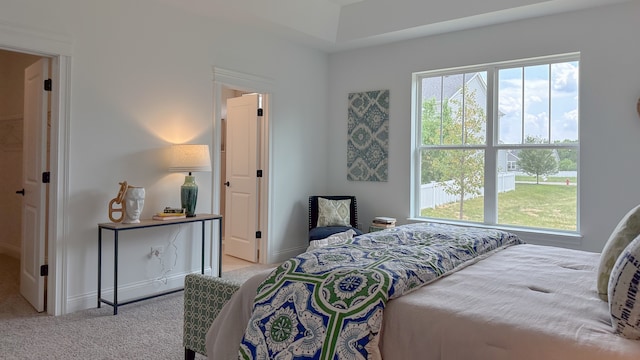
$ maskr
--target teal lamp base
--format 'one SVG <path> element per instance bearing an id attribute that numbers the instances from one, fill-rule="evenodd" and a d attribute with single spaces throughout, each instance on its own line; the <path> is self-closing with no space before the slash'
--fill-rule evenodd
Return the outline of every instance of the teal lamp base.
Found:
<path id="1" fill-rule="evenodd" d="M 181 206 L 185 209 L 186 213 L 186 217 L 195 217 L 195 210 L 197 201 L 198 187 L 195 181 L 195 177 L 190 175 L 185 176 L 185 181 L 181 188 Z"/>

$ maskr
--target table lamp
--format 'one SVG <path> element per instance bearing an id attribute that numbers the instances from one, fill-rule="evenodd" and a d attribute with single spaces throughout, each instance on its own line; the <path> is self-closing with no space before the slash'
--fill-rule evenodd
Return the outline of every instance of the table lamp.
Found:
<path id="1" fill-rule="evenodd" d="M 197 200 L 198 187 L 195 181 L 195 176 L 192 176 L 192 172 L 207 172 L 211 171 L 211 163 L 208 145 L 178 144 L 180 145 L 172 145 L 171 152 L 171 162 L 169 170 L 176 172 L 188 172 L 184 183 L 181 187 L 181 207 L 186 211 L 186 217 L 194 217 Z"/>

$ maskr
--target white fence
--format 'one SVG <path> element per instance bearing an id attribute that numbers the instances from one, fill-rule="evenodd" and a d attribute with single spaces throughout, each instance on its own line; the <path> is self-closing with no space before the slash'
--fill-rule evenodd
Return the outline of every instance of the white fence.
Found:
<path id="1" fill-rule="evenodd" d="M 445 204 L 452 203 L 459 201 L 459 196 L 448 194 L 445 190 L 446 185 L 453 183 L 453 180 L 443 182 L 433 182 L 421 185 L 420 194 L 420 208 L 434 208 L 437 206 Z M 498 180 L 497 189 L 499 193 L 515 190 L 515 173 L 498 173 Z M 470 194 L 465 194 L 465 200 L 467 200 L 484 195 L 484 188 L 480 188 L 480 195 Z"/>

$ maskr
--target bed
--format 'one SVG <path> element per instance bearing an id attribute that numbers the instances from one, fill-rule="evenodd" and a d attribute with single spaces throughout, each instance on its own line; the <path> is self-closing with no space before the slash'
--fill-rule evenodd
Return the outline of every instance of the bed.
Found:
<path id="1" fill-rule="evenodd" d="M 450 255 L 435 257 L 446 266 L 440 270 L 404 262 L 387 267 L 410 276 L 393 280 L 391 293 L 380 309 L 361 311 L 357 319 L 341 328 L 339 336 L 325 328 L 321 347 L 335 350 L 328 355 L 315 347 L 302 354 L 310 338 L 322 333 L 312 326 L 315 314 L 301 308 L 272 306 L 276 299 L 259 295 L 267 293 L 287 299 L 292 303 L 310 302 L 308 298 L 302 302 L 299 294 L 290 291 L 283 297 L 275 285 L 287 271 L 287 262 L 277 269 L 260 273 L 249 279 L 221 310 L 206 335 L 207 356 L 212 359 L 238 359 L 239 349 L 244 358 L 259 358 L 264 355 L 255 349 L 247 350 L 246 343 L 259 344 L 253 331 L 260 327 L 270 333 L 278 324 L 265 315 L 267 307 L 275 313 L 297 310 L 301 335 L 296 341 L 298 353 L 285 351 L 291 342 L 279 345 L 266 335 L 268 345 L 281 353 L 275 356 L 271 352 L 267 357 L 319 358 L 458 359 L 640 359 L 640 341 L 627 339 L 614 332 L 608 303 L 599 298 L 596 285 L 600 254 L 552 247 L 524 244 L 510 234 L 490 229 L 461 228 L 444 225 L 420 225 L 414 224 L 356 237 L 378 250 L 392 238 L 427 238 L 444 236 L 465 237 L 470 233 L 480 234 L 481 238 L 463 244 Z M 336 350 L 340 345 L 335 339 L 354 331 L 354 324 L 366 324 L 369 336 L 356 335 L 348 342 L 354 351 Z M 301 255 L 303 260 L 329 253 L 341 245 L 330 245 Z M 392 241 L 389 248 L 397 250 L 398 244 Z M 481 236 L 499 239 L 494 243 Z M 360 251 L 351 247 L 350 254 Z M 427 226 L 430 235 L 423 236 Z M 360 269 L 369 265 L 356 264 Z M 416 275 L 422 271 L 429 276 Z M 368 311 L 369 317 L 361 316 Z"/>

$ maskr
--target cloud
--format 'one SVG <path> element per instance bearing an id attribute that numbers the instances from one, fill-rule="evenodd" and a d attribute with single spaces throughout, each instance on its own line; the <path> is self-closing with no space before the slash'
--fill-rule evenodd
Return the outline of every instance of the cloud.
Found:
<path id="1" fill-rule="evenodd" d="M 552 140 L 577 139 L 578 115 L 577 103 L 579 79 L 577 62 L 551 64 L 550 78 L 548 72 L 540 71 L 529 72 L 523 86 L 522 73 L 506 72 L 500 80 L 499 89 L 499 102 L 498 107 L 502 115 L 500 123 L 500 141 L 504 143 L 520 143 L 524 126 L 524 136 L 533 136 L 548 139 L 550 126 Z"/>
<path id="2" fill-rule="evenodd" d="M 578 109 L 574 109 L 572 110 L 564 113 L 564 117 L 568 119 L 577 121 L 579 116 L 578 113 Z"/>
<path id="3" fill-rule="evenodd" d="M 543 112 L 536 114 L 526 114 L 524 119 L 525 125 L 525 137 L 531 136 L 534 137 L 547 140 L 548 138 L 548 134 L 549 118 L 547 112 Z"/>
<path id="4" fill-rule="evenodd" d="M 500 112 L 505 114 L 509 114 L 518 113 L 522 111 L 522 105 L 521 100 L 522 94 L 521 83 L 519 79 L 514 79 L 510 80 L 504 80 L 500 81 L 499 94 L 499 104 L 498 104 Z"/>
<path id="5" fill-rule="evenodd" d="M 560 63 L 556 64 L 552 64 L 551 67 L 552 86 L 553 90 L 558 92 L 573 93 L 577 91 L 579 83 L 578 67 L 573 64 L 575 63 Z"/>

